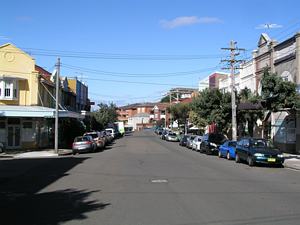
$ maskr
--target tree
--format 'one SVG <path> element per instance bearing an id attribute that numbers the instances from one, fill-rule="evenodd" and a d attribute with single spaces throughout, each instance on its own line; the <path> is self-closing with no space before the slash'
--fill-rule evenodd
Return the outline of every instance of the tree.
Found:
<path id="1" fill-rule="evenodd" d="M 178 121 L 178 125 L 183 124 L 186 126 L 187 121 L 189 114 L 190 108 L 190 104 L 188 103 L 179 103 L 177 104 L 171 105 L 168 109 L 169 113 L 172 115 L 172 119 Z"/>
<path id="2" fill-rule="evenodd" d="M 199 128 L 200 131 L 203 132 L 204 132 L 204 130 L 207 124 L 205 119 L 200 117 L 199 116 L 195 111 L 191 110 L 189 113 L 189 121 L 194 125 Z"/>
<path id="3" fill-rule="evenodd" d="M 98 104 L 98 108 L 99 107 L 98 111 L 92 112 L 91 125 L 93 130 L 101 130 L 108 126 L 111 123 L 113 123 L 117 121 L 118 115 L 116 109 L 117 111 L 117 108 L 115 104 L 111 103 L 109 104 L 102 103 Z"/>
<path id="4" fill-rule="evenodd" d="M 228 93 L 224 93 L 224 94 L 217 89 L 205 89 L 195 98 L 191 104 L 191 107 L 194 113 L 198 114 L 198 120 L 202 120 L 202 123 L 208 125 L 214 123 L 216 123 L 219 130 L 225 133 L 227 133 L 230 126 L 231 116 L 231 95 Z"/>
<path id="5" fill-rule="evenodd" d="M 262 89 L 261 94 L 263 105 L 266 110 L 270 110 L 271 112 L 275 112 L 279 110 L 286 109 L 293 110 L 300 106 L 299 101 L 299 94 L 296 90 L 296 84 L 288 81 L 285 81 L 279 76 L 275 73 L 271 73 L 266 69 L 263 74 L 261 82 Z"/>
<path id="6" fill-rule="evenodd" d="M 162 103 L 166 103 L 170 102 L 170 96 L 168 95 L 164 97 L 163 97 L 160 102 Z M 171 93 L 171 100 L 175 98 L 176 98 L 176 94 L 175 93 Z"/>
<path id="7" fill-rule="evenodd" d="M 251 108 L 253 109 L 245 109 L 247 110 L 239 109 L 237 112 L 237 118 L 238 126 L 243 129 L 239 135 L 249 135 L 253 138 L 254 127 L 258 119 L 263 119 L 264 111 L 258 108 L 261 97 L 252 93 L 250 89 L 246 88 L 241 90 L 237 97 L 238 104 L 247 104 L 253 107 Z"/>

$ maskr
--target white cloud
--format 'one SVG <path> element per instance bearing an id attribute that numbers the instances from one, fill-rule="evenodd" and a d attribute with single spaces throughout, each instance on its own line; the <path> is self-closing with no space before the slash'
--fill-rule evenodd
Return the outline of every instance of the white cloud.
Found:
<path id="1" fill-rule="evenodd" d="M 0 40 L 10 40 L 10 38 L 6 36 L 0 35 Z"/>
<path id="2" fill-rule="evenodd" d="M 214 17 L 200 17 L 200 18 L 196 16 L 184 16 L 182 17 L 178 17 L 172 20 L 161 20 L 160 23 L 162 27 L 169 29 L 171 29 L 182 26 L 186 26 L 196 24 L 210 24 L 219 23 L 223 22 L 218 18 Z"/>
<path id="3" fill-rule="evenodd" d="M 283 26 L 278 24 L 272 23 L 274 24 L 270 23 L 265 23 L 267 24 L 261 24 L 256 27 L 256 29 L 271 29 L 282 28 Z"/>

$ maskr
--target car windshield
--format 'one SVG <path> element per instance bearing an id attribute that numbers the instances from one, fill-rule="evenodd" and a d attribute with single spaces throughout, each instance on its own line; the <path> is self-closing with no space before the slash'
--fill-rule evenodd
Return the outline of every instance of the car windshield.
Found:
<path id="1" fill-rule="evenodd" d="M 226 141 L 226 137 L 224 135 L 220 134 L 211 134 L 209 137 L 209 141 L 214 142 L 220 143 L 224 141 L 225 139 Z"/>
<path id="2" fill-rule="evenodd" d="M 173 137 L 177 136 L 176 133 L 170 133 L 169 136 L 173 136 Z"/>
<path id="3" fill-rule="evenodd" d="M 234 142 L 230 141 L 229 143 L 228 141 L 228 146 L 231 147 L 236 147 L 236 142 Z"/>
<path id="4" fill-rule="evenodd" d="M 267 140 L 263 139 L 253 139 L 251 142 L 251 146 L 255 147 L 256 148 L 263 148 L 270 147 L 272 148 L 273 146 L 271 142 Z"/>

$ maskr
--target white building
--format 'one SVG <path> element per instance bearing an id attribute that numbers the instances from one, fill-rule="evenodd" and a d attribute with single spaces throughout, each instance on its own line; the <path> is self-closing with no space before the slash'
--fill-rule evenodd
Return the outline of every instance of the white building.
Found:
<path id="1" fill-rule="evenodd" d="M 199 92 L 207 88 L 209 88 L 209 76 L 205 77 L 204 79 L 200 80 L 198 85 L 200 86 L 198 86 L 199 88 L 198 87 Z"/>

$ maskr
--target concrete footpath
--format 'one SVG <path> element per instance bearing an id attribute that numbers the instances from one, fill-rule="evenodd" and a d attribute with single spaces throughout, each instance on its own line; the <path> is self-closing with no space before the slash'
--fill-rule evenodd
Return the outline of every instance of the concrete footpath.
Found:
<path id="1" fill-rule="evenodd" d="M 52 149 L 47 149 L 45 150 L 34 151 L 22 152 L 2 153 L 0 153 L 0 159 L 7 158 L 7 159 L 12 158 L 18 159 L 25 158 L 42 158 L 55 157 L 67 155 L 71 155 L 73 150 L 69 149 L 59 149 L 59 153 L 58 154 Z M 296 155 L 285 153 L 284 154 L 285 159 L 284 166 L 284 167 L 293 169 L 300 170 L 300 155 Z"/>
<path id="2" fill-rule="evenodd" d="M 72 154 L 72 150 L 70 149 L 59 149 L 58 153 L 56 153 L 54 149 L 44 149 L 46 150 L 30 151 L 22 152 L 18 151 L 6 153 L 0 153 L 0 158 L 40 158 L 55 157 L 67 155 L 71 155 Z"/>

